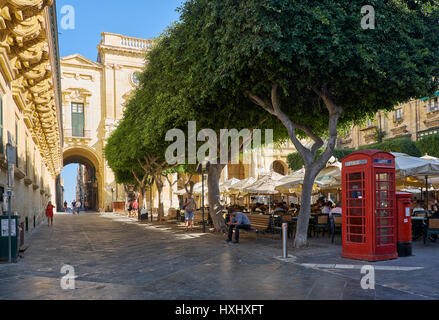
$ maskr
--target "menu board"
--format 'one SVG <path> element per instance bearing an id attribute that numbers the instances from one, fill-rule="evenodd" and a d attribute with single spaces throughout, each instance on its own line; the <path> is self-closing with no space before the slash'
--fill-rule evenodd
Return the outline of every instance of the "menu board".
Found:
<path id="1" fill-rule="evenodd" d="M 9 228 L 8 219 L 2 219 L 1 222 L 1 237 L 8 237 L 8 230 Z M 16 236 L 16 221 L 15 219 L 11 219 L 11 236 L 14 237 Z"/>

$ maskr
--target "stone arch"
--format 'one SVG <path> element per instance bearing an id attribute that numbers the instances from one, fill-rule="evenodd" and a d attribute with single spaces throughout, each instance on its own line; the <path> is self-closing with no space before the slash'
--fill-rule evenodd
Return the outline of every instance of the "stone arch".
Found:
<path id="1" fill-rule="evenodd" d="M 97 210 L 105 207 L 104 174 L 104 167 L 101 158 L 96 151 L 89 147 L 83 146 L 76 146 L 64 150 L 63 157 L 63 165 L 66 166 L 73 163 L 77 163 L 92 167 L 95 169 L 95 173 L 97 182 L 98 204 L 98 208 L 94 208 Z"/>
<path id="2" fill-rule="evenodd" d="M 287 175 L 288 173 L 288 167 L 286 163 L 284 161 L 280 160 L 277 160 L 273 162 L 271 166 L 271 171 L 275 172 L 282 175 Z"/>

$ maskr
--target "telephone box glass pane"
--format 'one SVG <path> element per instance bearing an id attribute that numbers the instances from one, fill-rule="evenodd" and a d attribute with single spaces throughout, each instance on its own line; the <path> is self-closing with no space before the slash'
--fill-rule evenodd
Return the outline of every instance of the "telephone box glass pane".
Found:
<path id="1" fill-rule="evenodd" d="M 365 243 L 366 241 L 365 207 L 366 203 L 365 194 L 365 172 L 359 172 L 357 173 L 351 173 L 346 175 L 347 187 L 346 193 L 347 207 L 346 232 L 347 241 L 353 243 Z"/>
<path id="2" fill-rule="evenodd" d="M 377 246 L 382 246 L 392 244 L 394 240 L 394 234 L 395 232 L 393 211 L 394 213 L 393 173 L 376 173 L 376 206 L 375 210 L 376 222 L 376 226 Z"/>

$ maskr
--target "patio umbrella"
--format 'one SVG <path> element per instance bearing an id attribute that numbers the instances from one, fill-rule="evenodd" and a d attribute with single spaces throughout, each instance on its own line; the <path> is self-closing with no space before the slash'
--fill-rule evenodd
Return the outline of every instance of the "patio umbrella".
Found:
<path id="1" fill-rule="evenodd" d="M 418 158 L 410 156 L 400 153 L 392 153 L 395 157 L 397 175 L 404 177 L 410 176 L 415 177 L 420 180 L 425 179 L 426 199 L 426 206 L 428 209 L 428 186 L 429 184 L 428 179 L 431 177 L 439 177 L 439 161 L 435 160 L 427 159 L 425 155 L 424 158 Z"/>
<path id="2" fill-rule="evenodd" d="M 340 162 L 336 162 L 323 169 L 319 174 L 316 179 L 316 183 L 319 188 L 322 189 L 333 189 L 337 188 L 341 186 L 341 171 L 342 165 Z"/>
<path id="3" fill-rule="evenodd" d="M 290 175 L 285 177 L 279 180 L 277 185 L 275 189 L 283 193 L 292 193 L 290 189 L 298 189 L 302 184 L 304 179 L 305 173 L 305 169 L 303 168 Z"/>
<path id="4" fill-rule="evenodd" d="M 239 182 L 231 186 L 228 191 L 229 194 L 240 195 L 238 194 L 243 193 L 245 188 L 253 184 L 257 181 L 256 178 L 252 177 L 249 177 L 249 178 L 242 180 Z"/>
<path id="5" fill-rule="evenodd" d="M 220 193 L 225 193 L 234 185 L 240 182 L 241 180 L 234 178 L 231 179 L 226 181 L 220 184 Z"/>
<path id="6" fill-rule="evenodd" d="M 275 172 L 273 172 L 268 175 L 264 176 L 251 185 L 245 188 L 244 189 L 243 191 L 247 193 L 255 194 L 268 195 L 277 194 L 280 192 L 279 191 L 275 189 L 275 188 L 281 179 L 286 177 L 282 175 Z"/>

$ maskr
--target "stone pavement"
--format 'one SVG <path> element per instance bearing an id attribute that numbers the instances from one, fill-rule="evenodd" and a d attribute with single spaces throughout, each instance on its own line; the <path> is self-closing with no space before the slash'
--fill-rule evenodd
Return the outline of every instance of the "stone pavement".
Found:
<path id="1" fill-rule="evenodd" d="M 55 225 L 53 229 L 43 225 L 32 235 L 29 247 L 17 264 L 0 264 L 0 299 L 86 299 L 144 299 L 237 300 L 345 299 L 437 299 L 439 295 L 439 276 L 434 271 L 438 262 L 439 244 L 432 244 L 428 247 L 418 244 L 415 249 L 416 256 L 408 258 L 372 264 L 385 270 L 376 270 L 376 290 L 362 290 L 360 284 L 361 276 L 360 269 L 340 269 L 340 264 L 361 267 L 363 263 L 339 258 L 341 246 L 331 244 L 328 238 L 311 240 L 311 248 L 300 250 L 290 250 L 291 259 L 281 261 L 281 243 L 278 237 L 265 236 L 256 241 L 254 233 L 244 234 L 240 245 L 231 246 L 224 244 L 225 236 L 217 234 L 203 234 L 197 231 L 185 233 L 183 226 L 175 224 L 142 224 L 117 214 L 104 214 L 91 213 L 82 215 L 59 214 L 55 216 Z M 73 265 L 77 277 L 75 290 L 61 290 L 61 268 L 65 265 Z"/>

